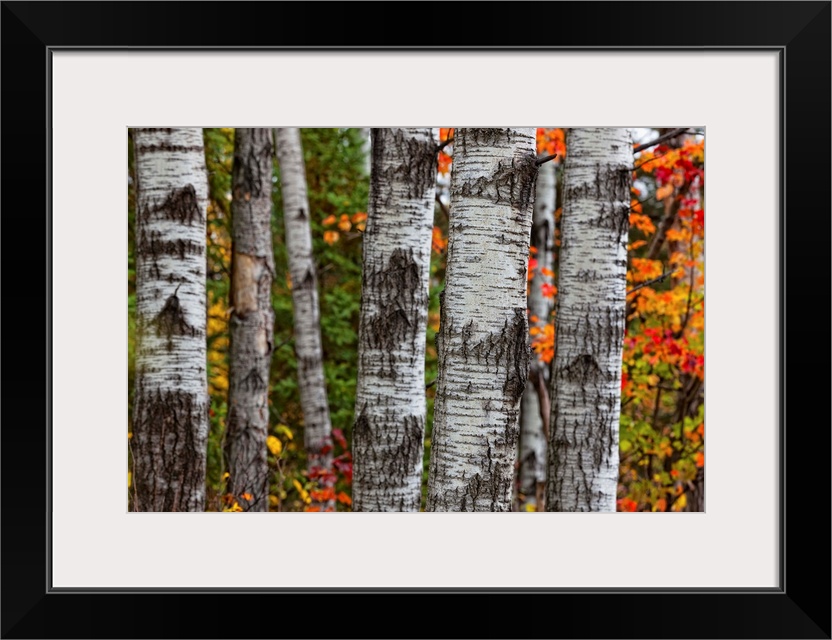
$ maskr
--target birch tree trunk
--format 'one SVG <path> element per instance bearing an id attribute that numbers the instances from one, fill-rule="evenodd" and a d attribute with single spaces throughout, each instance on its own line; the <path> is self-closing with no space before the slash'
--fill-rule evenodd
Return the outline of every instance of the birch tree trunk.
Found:
<path id="1" fill-rule="evenodd" d="M 533 356 L 530 367 L 530 375 L 522 398 L 519 464 L 519 505 L 522 510 L 528 505 L 538 507 L 538 489 L 544 486 L 546 475 L 546 441 L 542 412 L 549 410 L 548 385 L 549 379 L 547 367 Z M 537 318 L 537 326 L 542 327 L 549 323 L 552 305 L 549 298 L 543 294 L 543 285 L 553 286 L 554 256 L 554 243 L 556 188 L 556 167 L 553 160 L 540 166 L 536 183 L 531 243 L 537 250 L 536 257 L 538 266 L 533 275 L 529 289 L 528 306 L 531 319 Z"/>
<path id="2" fill-rule="evenodd" d="M 134 464 L 134 508 L 138 511 L 204 511 L 207 443 L 206 312 L 206 233 L 207 177 L 201 128 L 167 129 L 134 129 L 137 184 L 136 261 L 137 346 L 135 399 L 131 442 Z"/>
<path id="3" fill-rule="evenodd" d="M 632 143 L 629 130 L 621 128 L 572 128 L 568 134 L 568 153 L 564 169 L 564 194 L 558 274 L 556 347 L 552 372 L 551 412 L 546 507 L 547 511 L 615 511 L 619 461 L 620 388 L 626 301 L 626 278 L 631 176 L 633 161 Z"/>
<path id="4" fill-rule="evenodd" d="M 328 479 L 332 464 L 332 446 L 331 425 L 325 384 L 322 353 L 316 267 L 313 260 L 310 218 L 304 162 L 299 128 L 279 128 L 274 130 L 282 186 L 286 240 L 293 299 L 294 339 L 298 368 L 299 388 L 304 419 L 304 441 L 307 454 L 307 465 L 310 478 L 319 478 L 324 489 L 333 485 Z M 334 500 L 328 500 L 319 505 L 323 510 L 334 509 Z"/>
<path id="5" fill-rule="evenodd" d="M 442 296 L 441 325 L 437 340 L 439 363 L 432 441 L 427 511 L 510 511 L 519 427 L 519 405 L 526 383 L 530 358 L 526 297 L 528 252 L 536 171 L 534 128 L 478 129 L 455 129 L 446 283 Z"/>
<path id="6" fill-rule="evenodd" d="M 269 426 L 269 374 L 273 342 L 274 316 L 271 299 L 274 264 L 271 225 L 272 150 L 271 130 L 267 128 L 237 128 L 235 132 L 235 146 L 232 182 L 232 230 L 233 244 L 232 265 L 228 410 L 225 446 L 230 492 L 245 511 L 268 511 L 269 481 L 266 442 Z"/>
<path id="7" fill-rule="evenodd" d="M 425 393 L 425 348 L 429 290 L 429 275 L 435 192 L 438 128 L 405 129 L 384 128 L 372 130 L 372 169 L 367 223 L 363 238 L 363 265 L 355 419 L 353 433 L 353 511 L 420 511 L 422 464 L 426 406 Z"/>

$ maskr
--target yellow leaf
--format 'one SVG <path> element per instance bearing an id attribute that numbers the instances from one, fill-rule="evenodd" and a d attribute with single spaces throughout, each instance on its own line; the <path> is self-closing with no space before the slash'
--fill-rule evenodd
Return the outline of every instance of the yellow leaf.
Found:
<path id="1" fill-rule="evenodd" d="M 280 440 L 276 437 L 272 435 L 268 435 L 266 443 L 268 448 L 271 453 L 276 456 L 280 455 L 282 451 L 282 444 Z"/>
<path id="2" fill-rule="evenodd" d="M 310 499 L 309 494 L 303 487 L 297 479 L 293 480 L 293 484 L 297 490 L 302 500 L 307 504 L 311 502 L 311 497 Z"/>
<path id="3" fill-rule="evenodd" d="M 128 439 L 131 439 L 133 434 L 131 433 L 133 432 L 128 432 Z"/>
<path id="4" fill-rule="evenodd" d="M 132 484 L 132 474 L 129 470 L 128 472 L 128 488 L 130 488 Z"/>
<path id="5" fill-rule="evenodd" d="M 687 498 L 685 492 L 678 497 L 673 506 L 673 511 L 681 511 L 685 508 L 687 504 Z"/>
<path id="6" fill-rule="evenodd" d="M 279 506 L 279 500 L 277 496 L 271 495 L 269 497 L 269 502 L 270 506 L 274 506 L 275 507 Z"/>
<path id="7" fill-rule="evenodd" d="M 287 425 L 283 424 L 278 424 L 276 428 L 277 433 L 285 435 L 289 440 L 293 440 L 293 433 Z"/>
<path id="8" fill-rule="evenodd" d="M 535 505 L 530 503 L 526 503 L 524 506 L 524 510 L 527 512 L 536 512 L 537 510 Z"/>
<path id="9" fill-rule="evenodd" d="M 224 472 L 222 476 L 222 480 L 225 480 L 230 477 L 230 473 L 228 472 Z"/>

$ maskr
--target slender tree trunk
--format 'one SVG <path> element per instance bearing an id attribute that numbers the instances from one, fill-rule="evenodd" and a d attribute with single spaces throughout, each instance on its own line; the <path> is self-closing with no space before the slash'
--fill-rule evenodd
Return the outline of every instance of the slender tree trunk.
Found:
<path id="1" fill-rule="evenodd" d="M 274 314 L 271 303 L 271 292 L 274 273 L 274 263 L 271 226 L 272 149 L 271 130 L 267 128 L 238 128 L 235 132 L 235 144 L 231 208 L 233 245 L 232 265 L 228 410 L 225 449 L 229 474 L 229 491 L 245 511 L 268 511 L 269 482 L 266 443 L 269 426 L 269 374 L 273 342 Z"/>
<path id="2" fill-rule="evenodd" d="M 279 128 L 274 130 L 279 164 L 283 197 L 286 240 L 293 298 L 294 338 L 298 369 L 299 387 L 304 418 L 304 438 L 309 476 L 313 479 L 318 478 L 323 489 L 331 487 L 332 447 L 331 425 L 325 383 L 322 353 L 316 267 L 313 260 L 310 218 L 305 170 L 299 128 Z M 319 506 L 324 509 L 334 509 L 334 500 L 328 500 Z"/>
<path id="3" fill-rule="evenodd" d="M 541 411 L 541 401 L 548 408 L 548 367 L 532 356 L 529 379 L 524 392 L 521 408 L 519 490 L 519 507 L 524 510 L 529 504 L 539 510 L 542 505 L 538 505 L 538 489 L 546 481 L 546 438 Z M 543 285 L 553 286 L 554 256 L 554 243 L 556 188 L 556 166 L 551 160 L 540 167 L 536 183 L 531 243 L 538 250 L 535 255 L 538 267 L 534 272 L 530 283 L 528 303 L 530 318 L 537 318 L 536 325 L 542 327 L 550 322 L 551 300 L 543 294 Z"/>
<path id="4" fill-rule="evenodd" d="M 134 129 L 137 184 L 136 257 L 137 348 L 132 447 L 134 466 L 134 508 L 138 511 L 204 511 L 207 442 L 206 313 L 206 233 L 207 177 L 201 128 L 182 129 Z"/>
<path id="5" fill-rule="evenodd" d="M 552 372 L 552 391 L 546 508 L 550 511 L 615 511 L 619 460 L 620 391 L 623 339 L 625 329 L 627 245 L 633 153 L 630 132 L 622 128 L 573 128 L 568 133 L 568 153 L 564 169 L 564 202 L 561 223 L 562 242 L 559 253 L 556 346 Z"/>
<path id="6" fill-rule="evenodd" d="M 441 326 L 437 341 L 439 364 L 431 454 L 427 511 L 511 511 L 513 481 L 517 454 L 519 404 L 527 380 L 530 357 L 526 297 L 528 252 L 535 178 L 535 128 L 484 129 L 455 129 L 446 284 L 442 297 Z"/>
<path id="7" fill-rule="evenodd" d="M 358 371 L 353 446 L 354 465 L 353 511 L 418 511 L 420 507 L 425 411 L 425 347 L 429 289 L 429 274 L 435 187 L 438 129 L 385 129 L 373 129 L 372 140 L 373 159 L 367 224 L 363 238 L 363 267 Z"/>
<path id="8" fill-rule="evenodd" d="M 359 130 L 363 142 L 362 147 L 364 154 L 364 163 L 362 167 L 365 174 L 369 176 L 371 172 L 372 152 L 372 145 L 371 128 L 360 128 Z"/>

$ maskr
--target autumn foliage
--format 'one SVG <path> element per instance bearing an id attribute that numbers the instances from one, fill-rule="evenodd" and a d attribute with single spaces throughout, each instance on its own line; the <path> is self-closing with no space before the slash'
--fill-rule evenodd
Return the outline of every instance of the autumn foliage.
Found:
<path id="1" fill-rule="evenodd" d="M 627 323 L 622 366 L 622 405 L 620 443 L 621 458 L 618 509 L 622 511 L 677 511 L 702 508 L 704 465 L 704 204 L 704 141 L 687 138 L 678 148 L 659 145 L 636 156 L 630 218 Z M 549 364 L 554 356 L 556 320 L 531 318 L 530 329 L 532 347 L 542 361 Z M 538 129 L 538 151 L 543 154 L 567 152 L 557 146 L 564 139 L 551 131 Z M 547 287 L 545 294 L 556 293 L 556 288 L 536 284 L 533 276 L 538 264 L 533 254 L 529 260 L 530 285 Z M 689 504 L 695 495 L 698 505 Z"/>

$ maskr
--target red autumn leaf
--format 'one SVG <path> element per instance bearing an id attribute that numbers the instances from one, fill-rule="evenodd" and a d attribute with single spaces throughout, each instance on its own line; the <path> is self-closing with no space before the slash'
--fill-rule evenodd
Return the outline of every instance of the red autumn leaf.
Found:
<path id="1" fill-rule="evenodd" d="M 347 449 L 347 442 L 345 438 L 341 429 L 336 428 L 332 430 L 332 435 L 335 440 L 342 448 Z"/>

